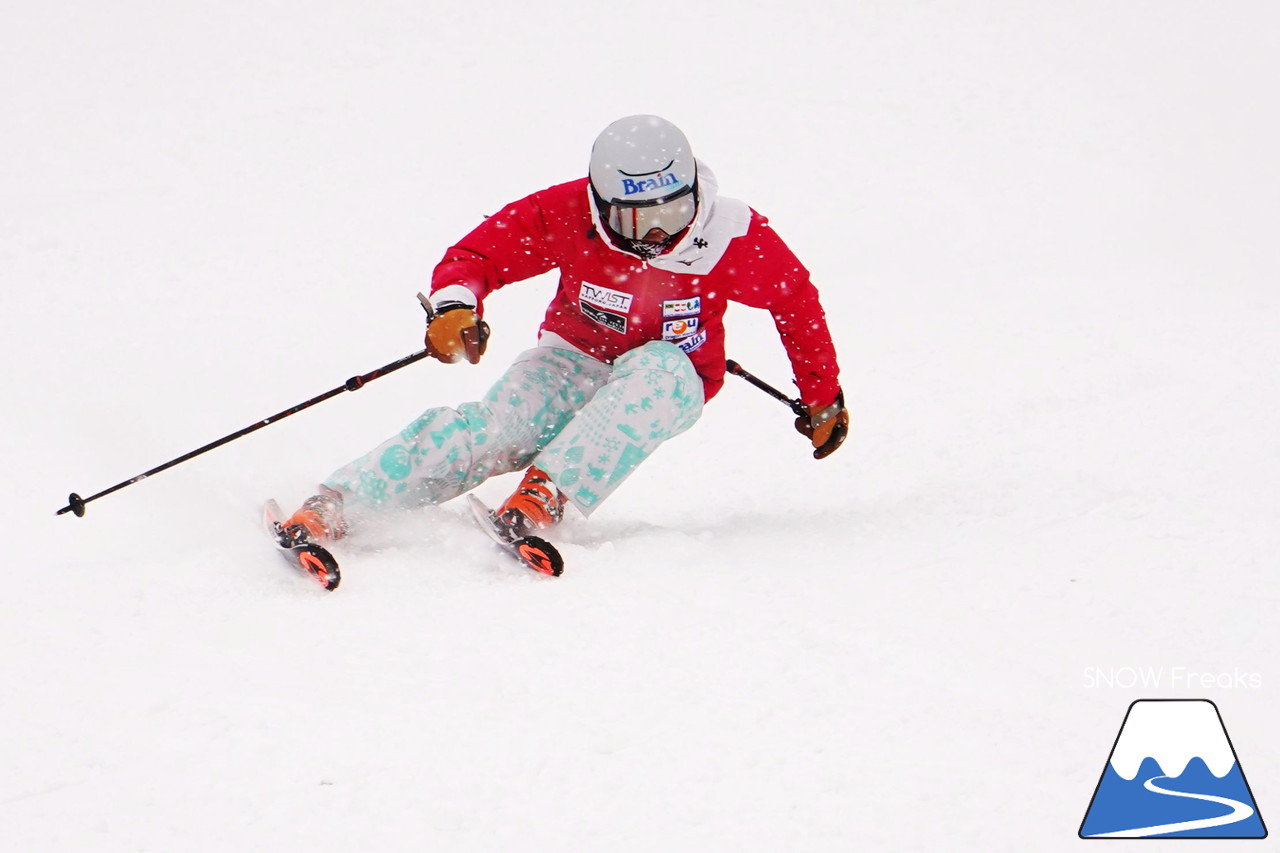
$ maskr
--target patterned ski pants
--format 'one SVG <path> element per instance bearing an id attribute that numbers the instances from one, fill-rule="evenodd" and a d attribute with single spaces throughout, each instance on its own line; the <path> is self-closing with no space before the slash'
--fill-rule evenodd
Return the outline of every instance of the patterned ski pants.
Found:
<path id="1" fill-rule="evenodd" d="M 333 474 L 324 484 L 342 492 L 351 513 L 435 504 L 457 497 L 493 476 L 538 464 L 583 513 L 589 515 L 664 441 L 688 429 L 701 416 L 704 388 L 688 357 L 674 344 L 654 341 L 623 354 L 611 366 L 572 350 L 540 346 L 521 354 L 481 401 L 427 410 L 401 432 Z"/>

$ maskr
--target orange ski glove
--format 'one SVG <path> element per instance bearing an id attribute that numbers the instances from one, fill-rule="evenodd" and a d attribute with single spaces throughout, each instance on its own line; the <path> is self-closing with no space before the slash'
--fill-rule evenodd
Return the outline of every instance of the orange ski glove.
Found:
<path id="1" fill-rule="evenodd" d="M 444 302 L 429 316 L 425 339 L 425 345 L 430 356 L 446 363 L 452 363 L 464 359 L 473 364 L 477 363 L 486 350 L 490 327 L 479 317 L 474 308 L 460 302 Z"/>
<path id="2" fill-rule="evenodd" d="M 815 459 L 822 459 L 834 452 L 843 443 L 848 431 L 848 413 L 844 406 L 843 392 L 840 390 L 834 402 L 827 406 L 808 405 L 809 417 L 797 417 L 795 424 L 797 431 L 809 438 L 814 448 L 813 455 Z"/>

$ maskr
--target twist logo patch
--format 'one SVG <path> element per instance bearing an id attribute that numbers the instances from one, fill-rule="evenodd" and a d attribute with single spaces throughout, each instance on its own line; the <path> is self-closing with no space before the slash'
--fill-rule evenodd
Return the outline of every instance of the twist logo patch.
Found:
<path id="1" fill-rule="evenodd" d="M 625 334 L 627 330 L 627 313 L 630 309 L 633 299 L 631 294 L 592 284 L 584 281 L 580 285 L 579 304 L 583 314 L 598 324 L 617 332 Z"/>
<path id="2" fill-rule="evenodd" d="M 1081 838 L 1265 838 L 1268 834 L 1216 705 L 1208 700 L 1137 700 L 1130 706 L 1078 833 Z"/>

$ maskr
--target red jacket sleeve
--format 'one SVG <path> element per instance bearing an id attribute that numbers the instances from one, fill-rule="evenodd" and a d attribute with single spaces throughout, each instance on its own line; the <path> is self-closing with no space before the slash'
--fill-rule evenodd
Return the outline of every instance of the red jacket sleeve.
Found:
<path id="1" fill-rule="evenodd" d="M 749 249 L 743 264 L 749 273 L 746 286 L 740 286 L 730 298 L 747 305 L 768 310 L 771 314 L 791 364 L 802 403 L 823 406 L 833 403 L 839 391 L 839 370 L 834 345 L 818 295 L 807 270 L 770 226 L 766 218 L 753 211 L 751 228 L 743 240 Z"/>
<path id="2" fill-rule="evenodd" d="M 533 277 L 554 268 L 556 262 L 545 251 L 549 243 L 545 218 L 536 193 L 508 205 L 485 221 L 448 250 L 432 274 L 431 293 L 446 286 L 460 284 L 470 289 L 480 301 L 491 292 L 509 283 Z"/>

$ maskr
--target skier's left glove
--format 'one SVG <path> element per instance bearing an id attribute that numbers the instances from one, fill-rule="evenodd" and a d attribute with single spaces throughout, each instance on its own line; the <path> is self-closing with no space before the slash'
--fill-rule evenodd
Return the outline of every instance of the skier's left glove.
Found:
<path id="1" fill-rule="evenodd" d="M 809 413 L 808 417 L 797 417 L 795 424 L 797 431 L 809 438 L 814 448 L 813 455 L 815 459 L 822 459 L 834 452 L 843 442 L 847 435 L 849 418 L 844 405 L 843 391 L 839 391 L 834 402 L 826 406 L 811 405 L 807 407 Z"/>

